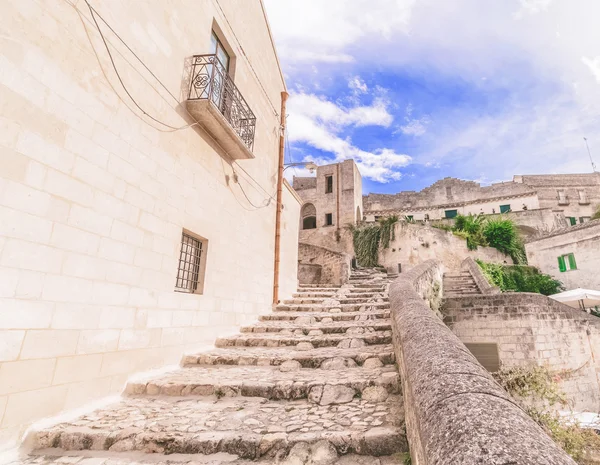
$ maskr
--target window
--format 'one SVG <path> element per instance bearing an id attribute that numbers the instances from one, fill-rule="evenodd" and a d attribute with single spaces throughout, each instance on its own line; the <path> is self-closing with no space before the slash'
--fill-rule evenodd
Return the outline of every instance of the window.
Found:
<path id="1" fill-rule="evenodd" d="M 560 272 L 564 272 L 573 270 L 577 270 L 577 267 L 575 257 L 573 253 L 572 253 L 561 256 L 558 257 L 558 263 Z"/>
<path id="2" fill-rule="evenodd" d="M 332 213 L 328 213 L 326 214 L 325 215 L 325 226 L 329 226 L 333 225 L 333 217 Z"/>
<path id="3" fill-rule="evenodd" d="M 182 237 L 178 270 L 176 282 L 175 291 L 189 293 L 203 293 L 204 274 L 206 262 L 206 257 L 207 241 L 198 237 L 196 237 L 184 231 Z"/>
<path id="4" fill-rule="evenodd" d="M 591 217 L 580 217 L 579 219 L 582 224 L 591 220 Z"/>
<path id="5" fill-rule="evenodd" d="M 414 215 L 407 215 L 406 218 L 408 222 L 413 222 L 414 220 Z"/>
<path id="6" fill-rule="evenodd" d="M 333 191 L 333 176 L 326 176 L 325 179 L 326 180 L 326 184 L 325 193 L 332 193 Z"/>
<path id="7" fill-rule="evenodd" d="M 445 218 L 449 219 L 454 218 L 458 215 L 458 211 L 456 210 L 446 210 L 445 213 Z"/>
<path id="8" fill-rule="evenodd" d="M 447 198 L 451 198 L 452 196 L 452 188 L 451 186 L 447 186 L 446 189 L 446 194 Z"/>
<path id="9" fill-rule="evenodd" d="M 216 35 L 214 30 L 211 35 L 211 53 L 214 53 L 217 57 L 220 63 L 227 73 L 229 71 L 230 59 L 229 55 L 226 51 L 223 45 Z"/>
<path id="10" fill-rule="evenodd" d="M 510 204 L 508 205 L 500 205 L 500 213 L 506 213 L 511 211 L 511 207 Z"/>
<path id="11" fill-rule="evenodd" d="M 430 218 L 429 214 L 425 214 L 424 219 L 426 220 L 424 221 L 429 221 L 430 219 Z"/>
<path id="12" fill-rule="evenodd" d="M 575 217 L 568 217 L 569 221 L 571 226 L 573 226 L 577 224 L 577 218 Z"/>
<path id="13" fill-rule="evenodd" d="M 304 230 L 313 229 L 317 228 L 317 215 L 315 206 L 311 203 L 307 203 L 303 205 L 301 210 L 302 224 L 302 229 Z"/>
<path id="14" fill-rule="evenodd" d="M 583 190 L 579 190 L 579 203 L 582 204 L 587 204 L 589 203 L 586 192 Z"/>
<path id="15" fill-rule="evenodd" d="M 558 201 L 559 205 L 561 205 L 568 204 L 569 202 L 564 190 L 558 190 Z"/>

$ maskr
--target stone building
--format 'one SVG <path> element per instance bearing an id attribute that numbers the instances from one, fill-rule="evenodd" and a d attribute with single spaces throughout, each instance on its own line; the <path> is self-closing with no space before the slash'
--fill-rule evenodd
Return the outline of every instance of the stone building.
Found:
<path id="1" fill-rule="evenodd" d="M 481 214 L 491 215 L 509 213 L 518 224 L 523 225 L 525 234 L 531 234 L 537 230 L 554 230 L 588 221 L 596 208 L 600 203 L 600 173 L 588 174 L 542 175 L 516 175 L 512 181 L 483 186 L 478 183 L 451 178 L 445 178 L 418 192 L 408 191 L 395 194 L 368 194 L 363 199 L 366 221 L 375 221 L 378 217 L 394 214 L 420 221 L 450 219 L 458 215 Z"/>
<path id="2" fill-rule="evenodd" d="M 0 306 L 0 445 L 12 444 L 33 421 L 120 391 L 132 373 L 179 362 L 183 353 L 213 342 L 218 335 L 229 332 L 271 308 L 274 285 L 275 202 L 282 95 L 286 88 L 261 1 L 208 0 L 200 2 L 125 2 L 91 1 L 95 10 L 66 1 L 6 0 L 0 3 L 4 37 L 0 43 Z M 285 299 L 296 289 L 297 248 L 300 202 L 289 185 L 283 186 L 279 296 Z"/>
<path id="3" fill-rule="evenodd" d="M 600 220 L 594 220 L 574 227 L 552 232 L 544 236 L 529 240 L 525 245 L 528 260 L 529 264 L 538 267 L 543 272 L 551 275 L 565 284 L 567 290 L 581 288 L 600 290 L 600 274 L 599 270 L 600 258 Z"/>
<path id="4" fill-rule="evenodd" d="M 363 220 L 362 177 L 353 159 L 351 159 L 338 163 L 320 166 L 316 169 L 316 177 L 293 177 L 293 187 L 304 202 L 301 210 L 300 241 L 352 253 L 352 248 L 347 230 L 348 225 L 357 223 Z"/>

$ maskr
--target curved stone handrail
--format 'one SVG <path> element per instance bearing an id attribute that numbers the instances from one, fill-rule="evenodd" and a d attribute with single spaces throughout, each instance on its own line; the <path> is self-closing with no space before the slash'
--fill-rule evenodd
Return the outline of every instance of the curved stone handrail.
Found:
<path id="1" fill-rule="evenodd" d="M 390 294 L 394 347 L 402 379 L 407 431 L 413 465 L 471 465 L 480 464 L 503 465 L 575 465 L 574 461 L 522 410 L 477 361 L 460 341 L 430 309 L 423 297 L 431 286 L 442 279 L 441 264 L 433 259 L 412 269 L 391 283 Z"/>

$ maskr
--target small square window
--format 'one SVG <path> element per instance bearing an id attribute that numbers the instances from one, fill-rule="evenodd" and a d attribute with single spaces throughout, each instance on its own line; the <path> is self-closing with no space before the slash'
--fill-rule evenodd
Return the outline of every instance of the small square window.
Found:
<path id="1" fill-rule="evenodd" d="M 328 213 L 326 214 L 325 215 L 325 226 L 329 226 L 333 225 L 333 217 L 332 213 Z"/>
<path id="2" fill-rule="evenodd" d="M 509 203 L 508 205 L 500 205 L 500 213 L 507 213 L 511 211 L 511 207 Z"/>
<path id="3" fill-rule="evenodd" d="M 574 254 L 570 252 L 570 254 L 563 255 L 558 257 L 558 264 L 560 272 L 564 272 L 573 270 L 577 270 L 577 266 Z"/>
<path id="4" fill-rule="evenodd" d="M 445 218 L 449 219 L 454 218 L 458 215 L 458 211 L 456 210 L 446 210 L 445 213 Z"/>
<path id="5" fill-rule="evenodd" d="M 333 191 L 333 176 L 327 176 L 325 177 L 326 181 L 326 188 L 325 193 L 332 193 Z"/>
<path id="6" fill-rule="evenodd" d="M 184 231 L 182 237 L 175 291 L 180 292 L 201 294 L 203 291 L 205 267 L 206 263 L 207 241 Z"/>

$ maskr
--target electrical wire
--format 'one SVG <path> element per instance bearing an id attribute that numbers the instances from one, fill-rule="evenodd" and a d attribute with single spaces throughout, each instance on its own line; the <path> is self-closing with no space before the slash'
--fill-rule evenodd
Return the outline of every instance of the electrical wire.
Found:
<path id="1" fill-rule="evenodd" d="M 150 69 L 144 62 L 131 48 L 102 16 L 99 12 L 92 7 L 88 0 L 84 0 L 89 10 L 96 28 L 101 37 L 108 54 L 114 70 L 123 88 L 136 107 L 147 116 L 158 123 L 170 128 L 170 130 L 166 130 L 150 126 L 161 132 L 173 132 L 199 125 L 199 122 L 177 128 L 167 124 L 153 117 L 140 106 L 131 95 L 124 83 L 118 71 L 106 39 L 96 19 L 96 16 L 104 23 L 117 38 L 132 54 L 173 99 L 178 104 L 180 103 L 178 99 Z M 89 22 L 91 21 L 84 16 L 77 6 L 69 0 L 63 0 L 75 9 L 81 21 L 86 33 L 88 39 L 101 69 L 110 86 L 125 106 L 136 116 L 140 118 L 138 114 L 130 108 L 112 85 L 102 66 L 101 60 L 92 41 L 85 23 L 84 18 Z M 240 183 L 239 185 L 244 195 L 250 204 L 257 208 L 263 208 L 269 205 L 271 200 L 275 200 L 274 194 L 269 194 L 256 179 L 245 170 L 237 161 L 228 156 L 233 163 L 244 173 L 247 181 L 251 181 L 255 184 L 254 188 L 258 187 L 268 198 L 264 200 L 266 205 L 258 207 L 251 202 Z M 153 87 L 151 83 L 142 75 L 135 68 L 132 63 L 123 56 L 123 54 L 116 50 L 119 54 L 149 85 Z M 208 133 L 206 134 L 222 149 L 221 145 Z M 265 95 L 273 108 L 273 105 L 265 91 Z M 256 74 L 250 62 L 248 62 L 256 76 Z M 166 101 L 159 92 L 157 92 L 162 99 Z M 185 109 L 190 117 L 195 118 Z M 141 119 L 144 123 L 148 124 L 148 122 Z M 225 18 L 230 27 L 229 21 Z M 262 88 L 262 83 L 259 82 Z M 226 154 L 228 153 L 223 149 Z"/>

